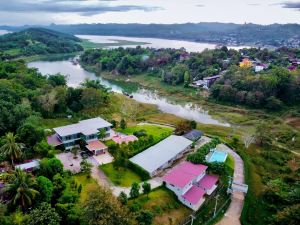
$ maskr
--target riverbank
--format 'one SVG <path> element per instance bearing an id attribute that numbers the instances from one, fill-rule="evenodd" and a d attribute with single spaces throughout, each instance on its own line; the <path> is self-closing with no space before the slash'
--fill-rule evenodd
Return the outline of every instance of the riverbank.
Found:
<path id="1" fill-rule="evenodd" d="M 205 125 L 198 123 L 197 128 L 202 130 L 208 135 L 217 136 L 233 147 L 244 160 L 245 172 L 245 183 L 249 185 L 249 192 L 245 198 L 244 206 L 241 218 L 242 224 L 264 224 L 266 218 L 270 218 L 274 213 L 270 210 L 270 203 L 266 203 L 263 196 L 268 185 L 265 180 L 283 179 L 287 176 L 292 177 L 296 177 L 296 171 L 299 166 L 300 159 L 298 155 L 293 154 L 292 151 L 299 151 L 299 135 L 299 130 L 296 130 L 284 121 L 283 114 L 270 113 L 260 110 L 256 110 L 246 109 L 239 107 L 226 106 L 209 102 L 204 98 L 197 98 L 193 96 L 191 98 L 182 91 L 183 87 L 175 87 L 177 91 L 172 91 L 173 87 L 168 85 L 169 89 L 157 79 L 150 79 L 145 75 L 130 77 L 122 77 L 105 73 L 99 74 L 109 80 L 117 80 L 118 83 L 122 82 L 139 85 L 146 87 L 155 89 L 161 95 L 172 95 L 170 98 L 180 101 L 198 101 L 216 117 L 226 118 L 234 125 L 230 128 L 217 126 Z M 246 149 L 244 142 L 245 138 L 250 135 L 256 135 L 256 130 L 257 124 L 265 123 L 270 125 L 272 130 L 265 130 L 266 138 L 271 138 L 271 143 L 267 145 L 260 145 L 254 142 Z M 174 124 L 175 119 L 172 115 L 156 117 L 152 115 L 147 118 L 150 121 Z M 290 134 L 296 136 L 294 144 L 285 142 L 285 148 L 289 150 L 278 149 L 277 138 L 288 138 Z M 271 156 L 270 149 L 273 149 Z M 255 219 L 252 215 L 256 215 Z"/>
<path id="2" fill-rule="evenodd" d="M 206 135 L 219 137 L 223 141 L 235 147 L 231 147 L 235 149 L 245 162 L 245 178 L 246 182 L 249 186 L 249 192 L 246 197 L 242 218 L 244 224 L 262 224 L 264 218 L 268 218 L 274 214 L 269 211 L 269 204 L 266 204 L 263 198 L 264 191 L 267 187 L 267 182 L 271 180 L 279 178 L 283 179 L 287 176 L 295 176 L 298 166 L 299 158 L 292 155 L 289 151 L 278 150 L 272 142 L 271 145 L 262 146 L 258 143 L 252 143 L 248 149 L 244 144 L 244 138 L 248 135 L 255 134 L 256 126 L 264 122 L 272 126 L 271 130 L 264 130 L 266 135 L 272 134 L 272 141 L 276 141 L 275 137 L 285 138 L 287 141 L 293 130 L 281 118 L 273 114 L 268 114 L 262 111 L 245 109 L 238 107 L 220 105 L 209 102 L 203 97 L 197 102 L 197 99 L 191 100 L 186 96 L 179 98 L 183 94 L 178 88 L 177 93 L 170 94 L 167 90 L 163 91 L 161 84 L 157 83 L 157 87 L 152 86 L 152 90 L 157 92 L 157 97 L 163 97 L 163 92 L 168 99 L 173 99 L 177 102 L 187 102 L 203 103 L 205 108 L 217 117 L 219 116 L 225 118 L 232 122 L 232 126 L 228 127 L 199 123 L 197 124 L 197 128 L 204 131 Z M 112 94 L 112 105 L 107 109 L 102 109 L 96 114 L 108 119 L 116 119 L 118 122 L 124 114 L 123 105 L 127 111 L 133 110 L 128 115 L 134 115 L 135 119 L 130 118 L 126 121 L 130 124 L 133 124 L 145 121 L 159 123 L 176 125 L 179 121 L 184 120 L 181 117 L 166 113 L 162 113 L 155 104 L 146 104 L 138 102 L 121 94 Z M 142 87 L 130 77 L 130 82 L 126 82 L 127 77 L 109 77 L 102 73 L 96 73 L 98 74 L 88 73 L 93 80 L 100 76 L 109 78 L 118 90 L 135 91 Z M 291 150 L 297 150 L 298 142 L 298 137 L 293 146 L 285 142 L 285 147 Z M 78 64 L 70 74 L 78 79 L 78 75 L 75 72 L 82 69 Z M 71 64 L 68 62 L 63 62 L 58 65 L 65 66 Z M 51 65 L 52 69 L 59 67 L 57 64 Z M 46 65 L 39 65 L 42 69 Z M 148 98 L 147 94 L 141 97 Z M 258 215 L 254 219 L 253 214 Z M 101 79 L 105 82 L 109 81 Z"/>
<path id="3" fill-rule="evenodd" d="M 171 101 L 178 103 L 185 103 L 189 102 L 196 105 L 200 105 L 203 110 L 208 111 L 211 116 L 215 119 L 227 122 L 234 126 L 245 127 L 247 130 L 251 126 L 255 125 L 258 120 L 269 118 L 271 119 L 273 115 L 266 115 L 265 111 L 259 110 L 252 110 L 236 106 L 232 106 L 220 104 L 208 100 L 208 92 L 204 91 L 200 91 L 194 88 L 186 88 L 182 86 L 174 86 L 166 84 L 162 82 L 156 77 L 145 74 L 141 74 L 133 76 L 124 76 L 116 75 L 111 73 L 103 72 L 98 72 L 95 68 L 82 65 L 86 70 L 94 72 L 98 76 L 115 83 L 127 87 L 125 91 L 130 93 L 134 91 L 139 87 L 142 87 L 146 89 L 154 90 L 161 96 L 166 96 Z"/>

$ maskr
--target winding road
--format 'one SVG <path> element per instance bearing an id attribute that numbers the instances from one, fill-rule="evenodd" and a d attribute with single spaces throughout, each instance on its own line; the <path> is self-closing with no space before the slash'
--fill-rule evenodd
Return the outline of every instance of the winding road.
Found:
<path id="1" fill-rule="evenodd" d="M 239 192 L 233 192 L 231 196 L 231 203 L 224 216 L 217 224 L 218 225 L 241 225 L 240 218 L 242 211 L 243 208 L 245 195 L 243 193 Z M 234 159 L 235 164 L 234 165 L 234 171 L 233 182 L 239 183 L 243 184 L 245 180 L 244 177 L 244 163 L 241 157 L 234 151 L 225 145 L 221 144 L 217 146 L 217 149 L 219 149 L 231 155 Z"/>

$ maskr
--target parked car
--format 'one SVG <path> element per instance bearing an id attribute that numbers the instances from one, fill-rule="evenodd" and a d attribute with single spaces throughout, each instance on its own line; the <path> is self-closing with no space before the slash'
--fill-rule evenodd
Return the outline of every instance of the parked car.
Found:
<path id="1" fill-rule="evenodd" d="M 83 159 L 85 159 L 89 157 L 89 155 L 85 152 L 81 152 L 80 154 Z"/>

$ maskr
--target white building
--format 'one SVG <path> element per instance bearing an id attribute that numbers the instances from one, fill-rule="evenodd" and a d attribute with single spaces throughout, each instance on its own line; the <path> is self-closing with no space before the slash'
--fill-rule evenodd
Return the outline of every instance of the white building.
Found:
<path id="1" fill-rule="evenodd" d="M 172 135 L 153 146 L 140 153 L 129 159 L 132 163 L 136 164 L 141 167 L 148 172 L 150 176 L 155 176 L 159 172 L 170 165 L 176 160 L 182 157 L 184 153 L 188 152 L 192 143 L 193 142 L 181 136 Z"/>
<path id="2" fill-rule="evenodd" d="M 166 187 L 175 193 L 180 201 L 185 205 L 195 211 L 198 210 L 205 200 L 205 194 L 209 195 L 215 190 L 217 186 L 216 184 L 218 180 L 217 176 L 207 175 L 206 172 L 207 166 L 199 164 L 194 164 L 190 162 L 185 161 L 171 170 L 168 174 L 165 175 L 163 179 L 166 184 Z"/>
<path id="3" fill-rule="evenodd" d="M 112 124 L 99 117 L 96 118 L 95 118 L 79 121 L 78 123 L 60 127 L 54 128 L 55 134 L 47 138 L 49 144 L 55 146 L 64 145 L 65 148 L 68 149 L 72 148 L 78 145 L 78 141 L 82 139 L 86 141 L 87 142 L 95 140 L 97 140 L 100 129 L 105 129 L 106 133 L 106 137 L 104 138 L 108 139 L 112 136 L 114 132 L 111 130 Z"/>

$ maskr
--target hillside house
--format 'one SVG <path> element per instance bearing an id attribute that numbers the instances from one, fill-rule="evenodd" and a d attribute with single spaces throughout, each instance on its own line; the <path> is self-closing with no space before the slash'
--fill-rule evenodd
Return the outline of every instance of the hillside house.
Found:
<path id="1" fill-rule="evenodd" d="M 220 75 L 213 75 L 215 76 L 207 77 L 203 78 L 203 80 L 200 80 L 193 82 L 193 85 L 197 87 L 202 87 L 206 89 L 208 89 L 213 85 L 216 80 L 217 80 L 222 76 Z"/>
<path id="2" fill-rule="evenodd" d="M 97 140 L 100 129 L 106 129 L 106 134 L 105 139 L 110 139 L 113 135 L 114 131 L 111 128 L 112 124 L 99 117 L 80 121 L 78 123 L 60 127 L 54 128 L 55 134 L 47 138 L 48 144 L 55 146 L 63 146 L 68 149 L 78 146 L 78 141 L 83 140 L 87 142 L 87 145 L 91 141 Z"/>
<path id="3" fill-rule="evenodd" d="M 177 196 L 179 200 L 185 205 L 195 211 L 197 211 L 204 202 L 205 200 L 205 195 L 209 195 L 213 193 L 213 192 L 217 187 L 218 177 L 211 175 L 206 174 L 207 166 L 199 164 L 194 164 L 190 162 L 185 161 L 174 168 L 167 174 L 162 178 L 165 183 L 167 188 L 174 192 Z"/>

